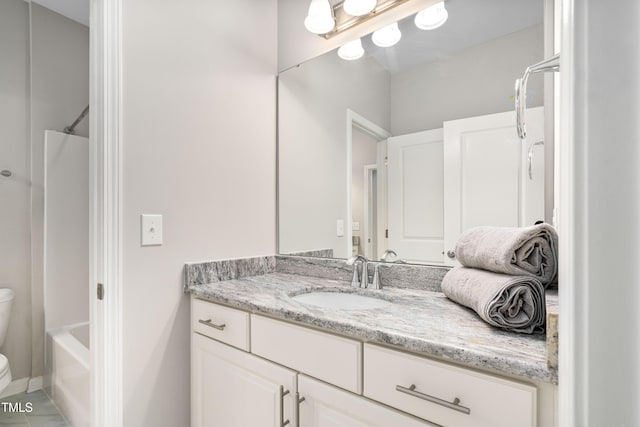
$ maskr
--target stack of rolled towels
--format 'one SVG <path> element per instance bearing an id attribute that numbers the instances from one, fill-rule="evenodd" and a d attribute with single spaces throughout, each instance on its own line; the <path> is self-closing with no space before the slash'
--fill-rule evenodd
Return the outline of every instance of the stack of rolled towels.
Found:
<path id="1" fill-rule="evenodd" d="M 556 230 L 548 224 L 539 224 L 534 226 L 521 228 L 477 227 L 470 229 L 463 233 L 457 242 L 455 250 L 456 258 L 463 266 L 451 269 L 444 278 L 442 284 L 442 291 L 450 299 L 473 310 L 488 324 L 514 332 L 531 334 L 544 332 L 546 315 L 545 290 L 549 285 L 557 282 L 557 260 L 558 240 Z"/>

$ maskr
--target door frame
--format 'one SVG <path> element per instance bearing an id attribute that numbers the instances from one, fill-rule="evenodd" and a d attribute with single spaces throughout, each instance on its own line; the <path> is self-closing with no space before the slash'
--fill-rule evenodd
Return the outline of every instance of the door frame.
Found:
<path id="1" fill-rule="evenodd" d="M 347 108 L 346 117 L 346 209 L 346 219 L 347 224 L 345 228 L 345 246 L 348 257 L 352 252 L 352 238 L 353 234 L 352 227 L 352 209 L 351 205 L 352 189 L 352 151 L 353 129 L 354 126 L 375 138 L 380 142 L 392 136 L 390 132 L 386 130 L 352 110 Z M 381 178 L 380 173 L 378 176 L 379 187 L 380 189 Z"/>
<path id="2" fill-rule="evenodd" d="M 91 0 L 90 37 L 90 220 L 90 341 L 91 377 L 90 417 L 93 427 L 123 426 L 123 374 L 122 293 L 123 289 L 122 274 L 122 230 L 123 224 L 122 201 L 122 108 L 121 104 L 122 78 L 122 0 Z M 104 298 L 100 301 L 96 295 L 98 283 L 104 284 Z"/>
<path id="3" fill-rule="evenodd" d="M 363 210 L 365 213 L 363 216 L 362 238 L 365 258 L 374 259 L 371 255 L 372 250 L 371 249 L 369 240 L 372 228 L 371 226 L 369 206 L 371 201 L 369 195 L 371 191 L 371 185 L 373 172 L 378 170 L 377 164 L 364 165 L 364 173 Z M 377 253 L 373 255 L 377 260 Z"/>

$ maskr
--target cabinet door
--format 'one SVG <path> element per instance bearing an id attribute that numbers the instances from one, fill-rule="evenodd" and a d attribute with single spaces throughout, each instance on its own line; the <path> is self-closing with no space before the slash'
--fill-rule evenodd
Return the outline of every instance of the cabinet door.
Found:
<path id="1" fill-rule="evenodd" d="M 295 427 L 293 413 L 296 390 L 296 373 L 242 351 L 192 332 L 191 370 L 192 404 L 191 426 L 197 427 L 281 427 L 287 420 L 291 422 L 286 425 Z"/>
<path id="2" fill-rule="evenodd" d="M 299 375 L 298 380 L 299 397 L 303 400 L 299 404 L 300 427 L 418 427 L 435 426 L 427 422 L 417 419 L 372 402 L 366 399 L 312 379 L 303 375 Z"/>

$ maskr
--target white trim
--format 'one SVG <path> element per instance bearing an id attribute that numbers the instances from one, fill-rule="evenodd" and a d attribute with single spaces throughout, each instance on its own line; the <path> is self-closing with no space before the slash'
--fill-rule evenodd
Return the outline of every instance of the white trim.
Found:
<path id="1" fill-rule="evenodd" d="M 12 381 L 3 391 L 0 395 L 0 399 L 1 399 L 21 393 L 26 392 L 28 387 L 29 377 L 25 377 L 17 380 Z"/>
<path id="2" fill-rule="evenodd" d="M 121 78 L 122 51 L 121 44 L 122 0 L 103 1 L 91 0 L 91 39 L 90 43 L 91 63 L 91 132 L 90 171 L 91 175 L 90 272 L 91 300 L 90 304 L 91 354 L 91 425 L 95 427 L 117 427 L 123 425 L 122 316 L 122 177 L 121 160 L 122 146 L 121 123 Z M 96 298 L 95 288 L 98 282 L 104 284 L 104 298 L 101 302 Z"/>
<path id="3" fill-rule="evenodd" d="M 355 126 L 379 140 L 384 140 L 392 136 L 391 133 L 369 120 L 360 115 L 351 109 L 347 109 L 346 132 L 346 181 L 347 185 L 346 192 L 346 216 L 345 221 L 347 225 L 345 232 L 345 236 L 346 240 L 345 244 L 347 257 L 351 256 L 352 250 L 352 211 L 351 202 L 352 192 L 351 188 L 352 184 L 352 148 L 353 126 Z"/>
<path id="4" fill-rule="evenodd" d="M 39 377 L 34 377 L 30 379 L 29 378 L 28 385 L 26 391 L 28 393 L 34 392 L 43 389 L 43 376 L 37 376 Z"/>
<path id="5" fill-rule="evenodd" d="M 578 225 L 574 223 L 576 217 L 575 186 L 576 171 L 573 159 L 575 154 L 573 129 L 574 119 L 574 38 L 574 13 L 573 0 L 557 0 L 562 2 L 560 97 L 560 138 L 556 142 L 558 157 L 556 161 L 558 165 L 557 186 L 559 193 L 557 197 L 557 224 L 559 235 L 559 309 L 561 315 L 559 325 L 559 336 L 563 337 L 559 342 L 559 377 L 558 400 L 558 418 L 560 426 L 576 426 L 576 393 L 577 386 L 574 363 L 576 359 L 576 337 L 573 332 L 577 331 L 576 322 L 576 303 L 580 293 L 576 281 L 575 261 L 576 247 L 574 243 L 575 231 Z"/>

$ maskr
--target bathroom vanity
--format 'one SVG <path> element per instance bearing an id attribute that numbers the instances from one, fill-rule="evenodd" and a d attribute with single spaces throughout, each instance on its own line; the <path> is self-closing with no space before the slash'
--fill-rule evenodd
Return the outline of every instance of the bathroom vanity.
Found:
<path id="1" fill-rule="evenodd" d="M 450 301 L 437 288 L 439 272 L 433 272 L 434 267 L 384 266 L 383 283 L 403 283 L 398 277 L 413 275 L 415 279 L 405 287 L 385 286 L 380 292 L 354 288 L 344 279 L 349 272 L 336 261 L 297 257 L 276 257 L 258 263 L 262 268 L 229 266 L 236 261 L 190 265 L 185 268 L 185 291 L 191 294 L 191 338 L 192 426 L 231 425 L 272 426 L 424 426 L 433 425 L 460 426 L 554 426 L 557 372 L 547 367 L 544 336 L 528 336 L 501 331 L 486 325 L 473 312 Z M 385 302 L 380 308 L 351 308 L 349 301 L 341 308 L 321 307 L 298 296 L 318 294 L 354 295 Z M 298 270 L 339 278 L 315 277 L 291 273 Z M 424 277 L 416 276 L 416 269 L 424 269 Z"/>

